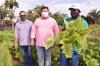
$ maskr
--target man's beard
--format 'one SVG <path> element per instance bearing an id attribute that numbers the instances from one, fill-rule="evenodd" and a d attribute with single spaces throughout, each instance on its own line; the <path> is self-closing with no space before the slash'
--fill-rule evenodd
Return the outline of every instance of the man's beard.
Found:
<path id="1" fill-rule="evenodd" d="M 77 19 L 79 15 L 78 14 L 76 15 L 71 15 L 73 19 Z"/>

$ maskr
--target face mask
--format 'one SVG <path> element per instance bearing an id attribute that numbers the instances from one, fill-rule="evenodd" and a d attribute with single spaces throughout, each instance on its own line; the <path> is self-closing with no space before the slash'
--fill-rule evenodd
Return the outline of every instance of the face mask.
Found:
<path id="1" fill-rule="evenodd" d="M 41 13 L 42 17 L 46 18 L 49 17 L 49 13 L 47 12 L 43 12 Z"/>

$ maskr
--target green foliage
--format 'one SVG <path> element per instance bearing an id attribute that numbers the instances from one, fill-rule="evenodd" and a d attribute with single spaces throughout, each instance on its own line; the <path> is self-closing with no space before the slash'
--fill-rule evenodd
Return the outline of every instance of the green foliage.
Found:
<path id="1" fill-rule="evenodd" d="M 34 22 L 36 18 L 40 17 L 41 15 L 41 8 L 43 5 L 42 6 L 38 5 L 32 10 L 30 10 L 29 9 L 27 18 L 32 21 Z M 53 14 L 51 12 L 48 14 L 52 17 L 57 21 L 58 25 L 62 25 L 61 26 L 63 25 L 63 20 L 66 15 L 63 13 L 57 12 Z"/>
<path id="2" fill-rule="evenodd" d="M 27 16 L 27 20 L 28 19 L 33 22 L 37 19 L 36 18 L 40 17 L 34 13 L 32 13 L 32 10 L 30 10 Z"/>
<path id="3" fill-rule="evenodd" d="M 9 49 L 10 51 L 10 49 L 13 45 L 12 44 L 13 40 L 10 38 L 12 38 L 12 34 L 7 31 L 0 31 L 0 54 L 1 52 L 0 57 L 0 65 L 3 66 L 12 66 L 12 60 L 11 55 Z M 12 31 L 11 30 L 11 32 L 12 32 Z M 6 33 L 7 33 L 7 34 L 6 35 Z"/>
<path id="4" fill-rule="evenodd" d="M 5 20 L 6 27 L 7 26 L 12 26 L 12 21 L 10 20 Z"/>
<path id="5" fill-rule="evenodd" d="M 11 56 L 9 52 L 8 48 L 5 42 L 3 42 L 0 46 L 0 66 L 12 66 L 12 61 Z"/>
<path id="6" fill-rule="evenodd" d="M 76 20 L 73 20 L 70 24 L 69 22 L 67 27 L 66 25 L 67 29 L 63 32 L 61 32 L 58 36 L 54 37 L 52 38 L 54 39 L 49 39 L 49 41 L 48 40 L 46 48 L 50 48 L 47 46 L 53 44 L 49 42 L 54 42 L 56 41 L 57 42 L 58 40 L 59 44 L 62 44 L 63 53 L 67 56 L 66 57 L 70 58 L 72 55 L 72 44 L 78 45 L 77 46 L 77 47 L 79 51 L 83 48 L 85 49 L 86 47 L 87 42 L 87 38 L 88 32 L 87 34 L 88 30 L 85 28 L 84 28 L 82 20 L 80 22 Z"/>
<path id="7" fill-rule="evenodd" d="M 100 10 L 94 9 L 90 11 L 87 15 L 87 16 L 82 15 L 81 17 L 85 19 L 88 23 L 89 24 L 100 24 Z"/>
<path id="8" fill-rule="evenodd" d="M 94 45 L 90 43 L 88 44 L 88 48 L 84 51 L 81 53 L 82 59 L 83 57 L 83 62 L 85 62 L 86 66 L 99 66 L 100 64 L 100 59 L 99 61 L 100 57 L 100 48 L 99 50 L 100 45 L 99 44 L 95 45 L 94 43 Z M 81 61 L 81 63 L 82 63 L 82 62 Z"/>
<path id="9" fill-rule="evenodd" d="M 5 4 L 4 2 L 5 8 L 9 8 L 12 9 L 14 7 L 19 7 L 18 2 L 15 0 L 5 0 Z"/>
<path id="10" fill-rule="evenodd" d="M 83 51 L 81 51 L 81 57 L 80 61 L 79 66 L 96 66 L 100 65 L 100 30 L 99 26 L 97 27 L 96 25 L 92 27 L 89 31 L 90 31 L 90 35 L 88 35 L 88 41 L 87 48 Z M 4 47 L 5 48 L 6 48 L 6 44 L 7 46 L 8 48 L 9 46 L 9 50 L 7 49 L 7 52 L 8 50 L 11 54 L 12 55 L 15 53 L 16 58 L 20 59 L 20 62 L 23 62 L 23 60 L 20 49 L 18 47 L 18 50 L 15 50 L 14 46 L 13 48 L 14 42 L 14 31 L 0 31 L 0 46 L 1 49 L 1 44 L 4 48 L 3 47 L 2 51 L 0 48 L 0 52 L 1 52 L 0 57 L 0 62 L 1 60 L 1 56 L 2 52 L 5 52 Z M 51 41 L 55 41 L 54 48 L 52 50 L 52 66 L 59 66 L 60 60 L 59 62 L 60 52 L 60 47 L 58 47 L 62 44 L 59 44 L 59 40 L 62 39 L 60 38 L 65 39 L 61 36 L 63 35 L 63 31 L 62 33 L 61 31 L 59 35 L 62 35 L 58 37 L 58 36 L 52 38 L 56 38 L 55 39 Z M 33 55 L 35 60 L 36 66 L 38 62 L 37 59 L 38 61 L 36 50 L 34 46 L 33 48 Z M 53 45 L 50 44 L 51 42 L 48 44 L 46 44 L 50 47 Z M 13 62 L 10 62 L 10 60 L 8 57 L 9 61 L 9 63 L 11 63 Z M 6 41 L 3 42 L 4 38 Z M 6 57 L 10 54 L 6 54 L 7 56 Z"/>
<path id="11" fill-rule="evenodd" d="M 36 15 L 39 17 L 41 14 L 41 8 L 45 5 L 37 5 L 34 9 L 35 16 Z"/>
<path id="12" fill-rule="evenodd" d="M 99 44 L 100 40 L 100 36 L 98 36 L 98 34 L 100 35 L 99 32 L 100 34 L 100 28 L 98 27 L 94 27 L 89 30 L 90 31 L 90 35 L 88 34 L 88 30 L 83 28 L 82 25 L 82 23 L 78 23 L 78 22 L 76 23 L 74 22 L 68 25 L 66 30 L 65 31 L 60 33 L 59 35 L 55 37 L 51 37 L 48 41 L 46 47 L 46 49 L 50 48 L 50 46 L 58 47 L 59 49 L 58 45 L 60 44 L 64 45 L 62 46 L 63 52 L 64 53 L 68 56 L 66 57 L 71 57 L 72 53 L 71 50 L 72 52 L 72 43 L 70 42 L 77 42 L 77 46 L 80 54 L 81 54 L 81 57 L 79 65 L 82 66 L 99 66 L 100 64 L 100 47 L 99 49 L 100 45 Z M 57 43 L 53 45 L 52 43 Z M 59 41 L 58 42 L 58 43 L 55 42 Z M 55 48 L 56 50 L 58 49 L 56 48 Z M 60 62 L 56 63 L 59 64 L 59 63 Z M 88 42 L 87 40 L 88 37 Z M 57 53 L 56 51 L 55 53 Z M 59 57 L 58 58 L 59 60 Z"/>
<path id="13" fill-rule="evenodd" d="M 13 31 L 0 31 L 0 43 L 3 43 L 1 42 L 6 41 L 7 42 L 7 46 L 10 48 L 14 46 L 14 38 Z"/>
<path id="14" fill-rule="evenodd" d="M 27 19 L 28 19 L 34 22 L 36 19 L 36 18 L 40 17 L 41 13 L 41 8 L 43 5 L 42 6 L 38 5 L 32 10 L 29 10 L 28 13 Z"/>
<path id="15" fill-rule="evenodd" d="M 1 5 L 0 8 L 0 18 L 4 19 L 6 17 L 7 13 L 7 12 L 4 8 L 3 9 Z"/>
<path id="16" fill-rule="evenodd" d="M 11 19 L 10 20 L 14 18 L 14 14 L 12 13 L 7 16 Z"/>
<path id="17" fill-rule="evenodd" d="M 54 13 L 51 17 L 52 17 L 57 21 L 58 25 L 61 25 L 62 27 L 63 23 L 63 20 L 66 15 L 62 13 L 58 12 Z"/>
<path id="18" fill-rule="evenodd" d="M 60 47 L 59 49 L 56 45 L 55 48 L 52 48 L 52 65 L 50 66 L 59 66 L 60 62 Z"/>

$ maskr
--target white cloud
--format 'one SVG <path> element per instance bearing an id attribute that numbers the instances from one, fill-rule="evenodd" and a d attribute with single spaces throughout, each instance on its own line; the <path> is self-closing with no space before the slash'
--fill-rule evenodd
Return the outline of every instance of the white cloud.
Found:
<path id="1" fill-rule="evenodd" d="M 92 10 L 95 9 L 100 10 L 99 3 L 100 5 L 100 0 L 92 0 L 94 1 L 88 0 L 88 2 L 86 2 L 82 3 L 82 11 L 85 15 L 86 14 Z"/>
<path id="2" fill-rule="evenodd" d="M 1 6 L 4 2 L 4 0 L 0 0 L 0 4 Z"/>
<path id="3" fill-rule="evenodd" d="M 70 11 L 68 10 L 69 8 L 70 7 L 74 4 L 78 4 L 76 3 L 60 3 L 62 4 L 57 4 L 50 6 L 49 5 L 51 12 L 59 12 L 64 13 L 70 15 Z"/>
<path id="4" fill-rule="evenodd" d="M 87 15 L 87 13 L 94 9 L 96 9 L 100 10 L 99 4 L 100 6 L 100 0 L 83 0 L 85 1 L 81 0 L 65 0 L 67 1 L 63 0 L 53 0 L 51 1 L 47 0 L 49 1 L 45 0 L 40 1 L 42 0 L 17 0 L 19 3 L 19 7 L 21 8 L 17 8 L 15 12 L 16 15 L 18 16 L 19 11 L 22 10 L 28 11 L 30 9 L 34 9 L 32 8 L 36 7 L 37 4 L 41 5 L 43 5 L 41 4 L 46 5 L 50 8 L 51 12 L 55 12 L 59 11 L 64 13 L 69 14 L 69 12 L 68 8 L 73 4 L 78 3 L 80 5 L 82 13 L 80 14 Z M 0 0 L 0 6 L 4 1 L 5 0 Z"/>
<path id="5" fill-rule="evenodd" d="M 73 4 L 79 4 L 81 8 L 81 14 L 83 15 L 87 15 L 87 13 L 94 9 L 100 10 L 99 3 L 100 5 L 100 0 L 93 0 L 95 1 L 87 0 L 89 1 L 85 1 L 80 3 L 63 3 L 55 4 L 51 6 L 49 6 L 52 12 L 61 11 L 59 12 L 67 13 L 69 16 L 69 12 L 68 8 Z"/>
<path id="6" fill-rule="evenodd" d="M 40 1 L 38 0 L 33 0 L 36 1 Z"/>
<path id="7" fill-rule="evenodd" d="M 19 3 L 19 8 L 16 9 L 15 13 L 18 17 L 20 11 L 22 10 L 27 11 L 34 8 L 34 1 L 32 0 L 24 0 L 26 1 L 21 0 L 17 0 Z"/>

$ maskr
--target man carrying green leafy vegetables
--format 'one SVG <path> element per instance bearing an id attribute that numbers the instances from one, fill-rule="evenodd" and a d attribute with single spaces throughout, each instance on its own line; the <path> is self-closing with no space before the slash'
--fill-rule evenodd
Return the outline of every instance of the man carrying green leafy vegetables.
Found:
<path id="1" fill-rule="evenodd" d="M 66 42 L 68 43 L 69 40 L 69 44 L 64 44 L 64 39 L 63 37 L 63 41 L 61 41 L 59 42 L 63 44 L 63 45 L 62 50 L 60 54 L 60 66 L 68 66 L 68 65 L 71 61 L 71 66 L 78 66 L 79 61 L 80 57 L 80 54 L 78 52 L 78 44 L 76 43 L 81 43 L 79 44 L 83 43 L 78 40 L 82 40 L 77 37 L 81 35 L 83 35 L 79 38 L 83 38 L 84 42 L 85 40 L 84 39 L 86 34 L 85 30 L 86 31 L 85 29 L 88 29 L 88 24 L 84 19 L 80 17 L 80 11 L 81 13 L 80 8 L 78 5 L 71 5 L 73 6 L 69 8 L 71 17 L 64 20 L 64 24 L 65 28 L 63 29 L 66 35 L 66 37 L 68 36 L 72 36 L 73 34 L 73 37 L 68 37 L 68 39 L 65 39 Z M 66 51 L 63 50 L 63 49 L 66 45 L 67 46 L 66 49 Z M 70 52 L 67 51 L 70 50 L 72 51 L 72 55 Z M 82 24 L 84 28 L 81 27 L 81 24 Z M 65 54 L 65 53 L 69 54 L 69 56 Z M 74 23 L 75 24 L 70 24 L 70 23 Z M 70 42 L 73 42 L 71 45 Z M 76 28 L 79 27 L 79 29 Z M 67 31 L 64 30 L 68 29 L 67 30 Z M 75 40 L 77 41 L 72 41 Z M 79 21 L 80 23 L 78 23 Z M 68 33 L 69 31 L 69 35 Z M 75 39 L 74 37 L 75 35 Z M 73 26 L 74 25 L 76 26 Z M 70 40 L 71 39 L 73 40 Z"/>

